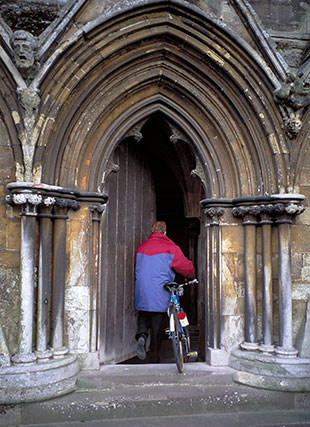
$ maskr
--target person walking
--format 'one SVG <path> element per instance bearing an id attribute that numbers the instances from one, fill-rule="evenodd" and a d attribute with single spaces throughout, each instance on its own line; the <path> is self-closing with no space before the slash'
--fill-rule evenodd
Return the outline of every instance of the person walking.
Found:
<path id="1" fill-rule="evenodd" d="M 144 360 L 146 357 L 146 341 L 148 337 L 148 332 L 150 329 L 151 337 L 150 347 L 151 353 L 151 362 L 159 363 L 160 333 L 163 314 L 167 312 L 170 300 L 170 293 L 162 287 L 167 282 L 174 281 L 175 273 L 179 273 L 186 278 L 193 279 L 195 276 L 195 270 L 191 261 L 185 257 L 182 251 L 166 234 L 167 227 L 165 222 L 161 221 L 157 221 L 152 225 L 151 235 L 147 240 L 140 244 L 136 251 L 135 262 L 135 304 L 138 311 L 138 326 L 136 335 L 137 345 L 136 351 L 139 359 Z"/>

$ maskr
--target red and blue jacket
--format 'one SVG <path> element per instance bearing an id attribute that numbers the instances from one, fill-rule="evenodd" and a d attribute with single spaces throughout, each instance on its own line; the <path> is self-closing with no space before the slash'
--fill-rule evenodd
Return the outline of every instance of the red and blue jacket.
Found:
<path id="1" fill-rule="evenodd" d="M 163 234 L 159 233 L 152 233 L 148 240 L 142 243 L 138 248 L 136 252 L 136 266 L 135 299 L 136 309 L 140 311 L 145 311 L 164 312 L 168 309 L 170 298 L 170 293 L 163 288 L 164 284 L 174 280 L 176 272 L 191 279 L 195 277 L 195 270 L 191 261 L 186 258 L 179 247 L 173 241 Z"/>

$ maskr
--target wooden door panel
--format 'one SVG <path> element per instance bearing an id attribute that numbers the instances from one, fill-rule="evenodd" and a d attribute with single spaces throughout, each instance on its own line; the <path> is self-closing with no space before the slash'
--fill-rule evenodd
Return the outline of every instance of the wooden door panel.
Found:
<path id="1" fill-rule="evenodd" d="M 100 338 L 100 355 L 101 363 L 118 363 L 135 355 L 136 342 L 135 337 L 137 320 L 134 304 L 134 256 L 137 246 L 148 237 L 152 223 L 155 217 L 155 196 L 151 172 L 146 160 L 140 152 L 138 143 L 132 141 L 122 142 L 115 152 L 116 160 L 120 167 L 118 172 L 109 174 L 105 187 L 105 191 L 109 196 L 106 212 L 104 213 L 102 230 L 101 297 Z"/>

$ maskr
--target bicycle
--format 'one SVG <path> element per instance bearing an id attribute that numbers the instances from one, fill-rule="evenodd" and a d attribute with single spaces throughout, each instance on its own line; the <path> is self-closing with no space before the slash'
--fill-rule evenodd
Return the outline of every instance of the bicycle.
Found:
<path id="1" fill-rule="evenodd" d="M 173 351 L 179 373 L 184 372 L 184 358 L 187 363 L 190 359 L 198 356 L 198 352 L 190 350 L 190 338 L 188 329 L 189 323 L 186 314 L 181 307 L 179 297 L 184 294 L 184 286 L 198 284 L 198 280 L 194 278 L 194 280 L 181 284 L 174 282 L 169 282 L 164 285 L 164 289 L 168 290 L 171 293 L 170 298 L 170 304 L 168 309 L 169 323 L 169 327 L 168 331 L 169 337 L 172 341 Z"/>

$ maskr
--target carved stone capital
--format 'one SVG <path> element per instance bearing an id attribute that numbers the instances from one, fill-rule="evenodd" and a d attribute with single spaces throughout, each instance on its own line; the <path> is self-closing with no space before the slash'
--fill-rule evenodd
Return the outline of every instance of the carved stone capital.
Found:
<path id="1" fill-rule="evenodd" d="M 271 216 L 272 215 L 274 210 L 274 206 L 271 204 L 264 205 L 266 204 L 260 206 L 261 210 L 261 215 Z"/>
<path id="2" fill-rule="evenodd" d="M 100 216 L 104 211 L 105 209 L 105 205 L 103 204 L 99 204 L 101 205 L 91 205 L 89 208 L 92 213 L 93 213 L 97 212 Z"/>
<path id="3" fill-rule="evenodd" d="M 46 207 L 50 207 L 54 205 L 56 202 L 56 201 L 55 197 L 45 197 L 43 201 L 43 202 Z"/>
<path id="4" fill-rule="evenodd" d="M 26 193 L 20 192 L 22 193 L 15 193 L 11 195 L 6 196 L 6 203 L 10 205 L 26 205 L 27 203 L 36 206 L 40 205 L 42 202 L 42 197 L 40 194 Z"/>
<path id="5" fill-rule="evenodd" d="M 75 200 L 69 200 L 68 207 L 68 208 L 74 210 L 72 211 L 76 211 L 79 210 L 81 206 L 79 202 Z"/>
<path id="6" fill-rule="evenodd" d="M 29 209 L 33 212 L 38 212 L 43 211 L 42 215 L 46 213 L 46 209 L 56 208 L 57 211 L 66 211 L 61 213 L 66 213 L 68 209 L 76 210 L 80 209 L 80 203 L 73 199 L 59 198 L 38 193 L 34 192 L 26 191 L 28 192 L 17 192 L 6 196 L 6 203 L 11 206 L 20 206 L 24 215 Z"/>
<path id="7" fill-rule="evenodd" d="M 240 207 L 234 207 L 232 210 L 232 215 L 238 218 L 243 218 L 247 213 L 247 209 L 248 208 L 244 207 L 238 206 Z"/>
<path id="8" fill-rule="evenodd" d="M 242 206 L 234 207 L 232 210 L 232 212 L 233 216 L 238 217 L 244 218 L 246 216 L 252 216 L 256 217 L 260 215 L 261 211 L 261 207 L 257 205 L 251 205 L 249 206 Z"/>
<path id="9" fill-rule="evenodd" d="M 211 219 L 212 218 L 219 218 L 224 215 L 224 209 L 220 207 L 212 207 L 205 209 L 204 212 L 207 217 Z"/>
<path id="10" fill-rule="evenodd" d="M 286 215 L 287 216 L 299 215 L 306 209 L 302 205 L 292 202 L 285 203 L 279 202 L 272 204 L 265 204 L 249 206 L 240 206 L 232 208 L 232 213 L 235 217 L 244 219 L 247 216 L 253 216 L 263 221 L 270 219 L 276 219 Z"/>
<path id="11" fill-rule="evenodd" d="M 287 214 L 292 215 L 300 215 L 303 211 L 304 213 L 305 207 L 302 205 L 298 205 L 294 203 L 290 203 L 289 205 L 285 207 L 285 210 Z"/>
<path id="12" fill-rule="evenodd" d="M 60 209 L 66 210 L 69 209 L 76 211 L 80 209 L 80 203 L 75 200 L 68 199 L 62 198 L 56 198 L 55 202 L 55 206 Z"/>

